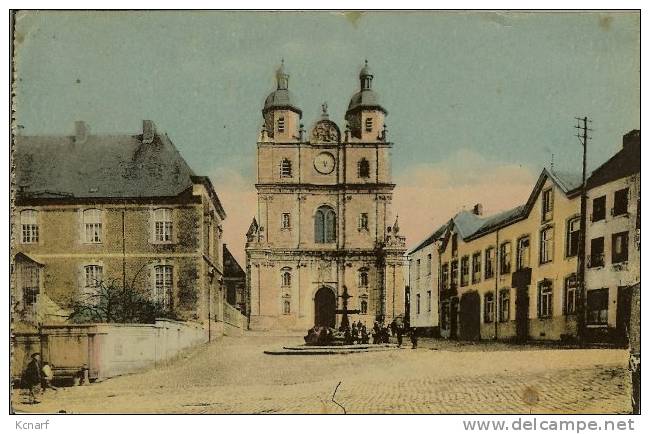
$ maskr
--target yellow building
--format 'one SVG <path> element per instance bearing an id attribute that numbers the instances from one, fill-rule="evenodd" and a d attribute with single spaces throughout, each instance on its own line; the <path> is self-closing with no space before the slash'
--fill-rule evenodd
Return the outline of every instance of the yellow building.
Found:
<path id="1" fill-rule="evenodd" d="M 342 296 L 345 287 L 349 294 L 348 309 L 358 311 L 349 318 L 370 325 L 376 320 L 390 320 L 404 313 L 404 259 L 405 243 L 391 209 L 394 185 L 391 178 L 390 151 L 393 145 L 387 138 L 384 119 L 387 114 L 372 87 L 373 76 L 367 65 L 360 72 L 360 89 L 350 100 L 346 114 L 347 126 L 343 132 L 329 117 L 325 103 L 320 116 L 306 133 L 301 123 L 302 114 L 288 88 L 288 75 L 282 66 L 277 73 L 277 89 L 267 97 L 262 113 L 264 122 L 257 146 L 257 172 L 258 212 L 247 234 L 247 268 L 250 303 L 250 328 L 255 329 L 291 329 L 303 331 L 315 325 L 337 326 L 342 318 L 335 311 L 343 308 Z"/>
<path id="2" fill-rule="evenodd" d="M 578 337 L 582 314 L 585 320 L 585 338 L 598 339 L 615 329 L 619 336 L 629 323 L 629 292 L 625 289 L 640 281 L 639 237 L 640 171 L 640 131 L 633 131 L 625 136 L 623 150 L 593 172 L 588 179 L 587 271 L 585 297 L 581 297 L 577 279 L 580 227 L 580 207 L 581 175 L 543 169 L 526 204 L 492 216 L 483 216 L 481 204 L 475 205 L 472 211 L 462 211 L 409 251 L 410 320 L 413 326 L 431 330 L 442 337 L 464 339 L 560 340 Z M 611 212 L 607 212 L 606 202 L 611 204 Z M 426 311 L 422 300 L 426 297 Z"/>
<path id="3" fill-rule="evenodd" d="M 77 122 L 75 136 L 16 136 L 13 157 L 15 168 L 15 207 L 12 217 L 13 252 L 15 259 L 13 278 L 12 306 L 16 324 L 56 323 L 66 320 L 72 305 L 104 284 L 133 285 L 135 289 L 157 301 L 176 318 L 207 323 L 208 318 L 219 319 L 222 312 L 222 222 L 226 215 L 208 177 L 196 176 L 166 135 L 157 133 L 153 122 L 144 120 L 142 133 L 130 135 L 92 135 L 84 122 Z"/>

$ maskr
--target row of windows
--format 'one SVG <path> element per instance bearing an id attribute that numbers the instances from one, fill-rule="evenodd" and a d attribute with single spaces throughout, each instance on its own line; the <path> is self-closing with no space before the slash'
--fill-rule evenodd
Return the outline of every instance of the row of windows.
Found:
<path id="1" fill-rule="evenodd" d="M 153 269 L 152 299 L 161 305 L 165 309 L 171 307 L 172 296 L 173 292 L 173 266 L 169 265 L 155 265 Z M 91 264 L 83 266 L 82 285 L 82 292 L 87 296 L 96 294 L 104 283 L 104 266 L 96 264 Z M 33 305 L 36 301 L 36 297 L 39 291 L 39 276 L 37 267 L 24 267 L 21 280 L 23 296 L 23 302 L 26 307 Z"/>
<path id="2" fill-rule="evenodd" d="M 289 178 L 293 177 L 293 167 L 292 162 L 289 158 L 284 158 L 280 163 L 280 178 Z M 360 178 L 370 178 L 370 164 L 368 160 L 363 158 L 357 162 L 357 176 Z"/>
<path id="3" fill-rule="evenodd" d="M 629 191 L 628 187 L 614 192 L 614 204 L 610 211 L 611 216 L 615 216 L 624 215 L 628 213 Z M 592 204 L 592 208 L 591 221 L 595 222 L 607 219 L 606 218 L 607 210 L 607 204 L 606 196 L 604 195 L 593 199 Z"/>
<path id="4" fill-rule="evenodd" d="M 285 315 L 289 315 L 292 313 L 291 306 L 291 301 L 292 300 L 284 298 L 282 302 L 282 313 Z M 368 313 L 368 304 L 367 300 L 363 299 L 362 298 L 359 304 L 359 313 L 364 315 Z"/>
<path id="5" fill-rule="evenodd" d="M 279 116 L 277 122 L 277 129 L 279 133 L 284 133 L 285 131 L 285 120 L 284 116 Z M 372 132 L 373 126 L 373 119 L 371 118 L 366 118 L 365 121 L 365 131 L 368 132 Z"/>
<path id="6" fill-rule="evenodd" d="M 612 242 L 611 253 L 611 264 L 617 264 L 628 261 L 629 247 L 629 232 L 623 232 L 612 234 L 611 238 Z M 605 253 L 604 251 L 605 237 L 598 237 L 590 240 L 590 253 L 587 258 L 587 265 L 591 268 L 603 267 L 605 264 Z"/>
<path id="7" fill-rule="evenodd" d="M 82 215 L 83 225 L 83 239 L 85 243 L 98 244 L 103 242 L 103 232 L 102 211 L 98 209 L 88 209 L 83 211 Z M 172 210 L 168 208 L 158 208 L 153 211 L 153 240 L 156 242 L 172 242 L 173 227 Z M 21 235 L 21 242 L 26 244 L 39 242 L 39 234 L 38 211 L 29 209 L 21 211 L 20 215 Z"/>
<path id="8" fill-rule="evenodd" d="M 369 213 L 360 213 L 357 221 L 359 230 L 369 230 Z M 292 228 L 292 224 L 291 213 L 282 213 L 281 220 L 281 229 L 288 230 Z M 318 215 L 319 212 L 325 212 L 330 210 L 318 209 L 316 215 L 318 219 L 324 218 Z M 330 207 L 331 212 L 335 212 L 331 209 Z M 331 240 L 334 241 L 335 237 Z M 319 220 L 319 225 L 321 224 Z M 335 214 L 334 217 L 335 220 Z"/>
<path id="9" fill-rule="evenodd" d="M 478 283 L 481 279 L 481 273 L 482 259 L 484 258 L 483 278 L 488 279 L 494 277 L 495 271 L 495 247 L 490 247 L 485 250 L 483 255 L 479 252 L 474 253 L 471 258 L 471 283 Z M 539 264 L 545 264 L 553 261 L 554 243 L 554 226 L 547 226 L 540 231 L 540 239 L 538 257 Z M 567 257 L 577 256 L 580 229 L 579 218 L 575 218 L 567 222 L 565 252 Z M 522 236 L 517 241 L 515 246 L 516 260 L 515 264 L 516 270 L 530 267 L 530 248 L 531 244 L 529 236 Z M 509 240 L 499 244 L 499 273 L 503 275 L 511 272 L 513 259 L 512 244 Z M 450 282 L 452 287 L 456 287 L 458 283 L 458 260 L 452 260 L 451 265 L 451 277 L 448 263 L 443 264 L 441 271 L 441 286 L 444 290 L 449 287 Z M 460 286 L 467 286 L 470 282 L 470 255 L 464 255 L 460 261 Z"/>
<path id="10" fill-rule="evenodd" d="M 418 315 L 421 313 L 421 296 L 418 292 L 418 294 L 416 294 L 415 303 L 415 310 Z M 426 302 L 427 304 L 426 309 L 427 307 L 427 312 L 431 312 L 432 308 L 432 293 L 431 291 L 427 291 Z"/>
<path id="11" fill-rule="evenodd" d="M 282 287 L 290 287 L 292 283 L 292 274 L 290 268 L 283 268 L 281 272 L 281 283 Z M 368 287 L 369 281 L 368 273 L 365 269 L 361 269 L 358 274 L 358 283 L 359 287 Z"/>
<path id="12" fill-rule="evenodd" d="M 496 317 L 497 309 L 493 292 L 489 292 L 483 295 L 483 322 L 491 323 L 498 319 L 499 323 L 511 320 L 510 289 L 505 288 L 498 291 L 498 318 Z M 587 291 L 586 317 L 588 324 L 607 324 L 608 312 L 608 288 Z M 537 284 L 537 318 L 549 318 L 553 316 L 553 302 L 554 292 L 553 281 L 549 279 L 544 279 Z M 572 274 L 564 279 L 563 315 L 575 315 L 579 305 L 579 300 L 576 276 Z M 449 302 L 443 302 L 441 324 L 443 328 L 448 329 Z"/>

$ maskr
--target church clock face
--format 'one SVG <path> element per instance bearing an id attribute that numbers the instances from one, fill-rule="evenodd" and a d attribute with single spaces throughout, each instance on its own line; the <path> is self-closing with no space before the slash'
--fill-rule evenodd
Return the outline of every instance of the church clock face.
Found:
<path id="1" fill-rule="evenodd" d="M 335 167 L 335 159 L 333 155 L 327 152 L 322 152 L 316 156 L 314 162 L 314 166 L 317 171 L 322 174 L 329 174 L 333 172 Z"/>

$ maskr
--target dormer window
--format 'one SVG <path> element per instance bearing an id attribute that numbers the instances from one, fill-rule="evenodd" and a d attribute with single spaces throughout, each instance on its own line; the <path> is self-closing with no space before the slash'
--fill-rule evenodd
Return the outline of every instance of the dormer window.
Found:
<path id="1" fill-rule="evenodd" d="M 373 128 L 373 119 L 371 118 L 366 118 L 365 123 L 365 131 L 368 132 L 372 132 Z"/>
<path id="2" fill-rule="evenodd" d="M 282 116 L 278 118 L 277 125 L 278 133 L 283 133 L 285 130 L 285 120 L 284 116 Z"/>
<path id="3" fill-rule="evenodd" d="M 282 160 L 280 167 L 280 176 L 283 177 L 292 177 L 292 162 L 288 159 L 286 158 Z"/>

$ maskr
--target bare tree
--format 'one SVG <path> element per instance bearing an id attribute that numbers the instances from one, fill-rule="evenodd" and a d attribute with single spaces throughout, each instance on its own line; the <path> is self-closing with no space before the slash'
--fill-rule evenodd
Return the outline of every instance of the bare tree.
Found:
<path id="1" fill-rule="evenodd" d="M 135 282 L 144 265 L 136 274 L 132 280 L 121 286 L 119 280 L 115 279 L 107 281 L 96 281 L 95 286 L 88 292 L 81 295 L 72 305 L 72 310 L 68 317 L 71 322 L 79 323 L 86 322 L 129 323 L 153 323 L 156 318 L 174 318 L 173 310 L 159 301 L 155 300 L 135 288 Z"/>

